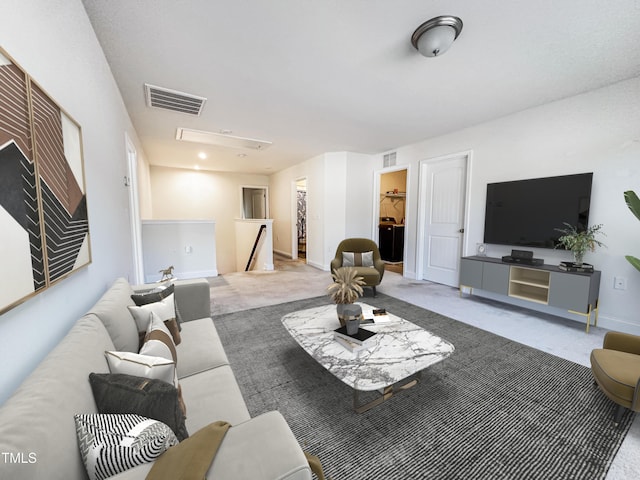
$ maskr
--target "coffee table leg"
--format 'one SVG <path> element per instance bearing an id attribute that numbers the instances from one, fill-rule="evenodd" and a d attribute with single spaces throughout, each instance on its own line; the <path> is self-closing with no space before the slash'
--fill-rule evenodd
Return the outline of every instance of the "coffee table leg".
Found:
<path id="1" fill-rule="evenodd" d="M 355 412 L 359 414 L 367 411 L 396 395 L 415 386 L 419 381 L 421 377 L 421 372 L 417 372 L 417 373 L 407 378 L 408 381 L 401 385 L 394 387 L 394 385 L 388 386 L 383 389 L 379 397 L 365 404 L 360 404 L 359 397 L 359 391 L 354 389 L 353 403 Z"/>

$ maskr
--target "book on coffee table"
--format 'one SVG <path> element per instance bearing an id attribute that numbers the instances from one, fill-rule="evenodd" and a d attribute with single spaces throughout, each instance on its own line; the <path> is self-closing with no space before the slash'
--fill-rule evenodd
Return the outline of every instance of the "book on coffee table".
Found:
<path id="1" fill-rule="evenodd" d="M 371 346 L 369 345 L 364 345 L 355 343 L 341 337 L 337 336 L 335 338 L 336 342 L 349 351 L 355 353 L 360 351 L 365 350 Z"/>
<path id="2" fill-rule="evenodd" d="M 390 318 L 385 309 L 374 308 L 372 309 L 363 309 L 363 319 L 360 324 L 379 324 L 389 322 Z"/>
<path id="3" fill-rule="evenodd" d="M 358 345 L 367 345 L 373 343 L 373 337 L 375 336 L 375 332 L 359 328 L 357 333 L 353 335 L 349 335 L 347 332 L 346 326 L 342 326 L 335 330 L 334 331 L 334 338 L 339 338 Z"/>

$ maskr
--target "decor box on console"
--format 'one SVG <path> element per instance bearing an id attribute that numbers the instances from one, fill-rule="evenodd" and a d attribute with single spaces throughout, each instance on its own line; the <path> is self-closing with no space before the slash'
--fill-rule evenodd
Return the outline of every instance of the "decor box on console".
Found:
<path id="1" fill-rule="evenodd" d="M 86 436 L 79 443 L 74 416 L 80 416 L 81 421 L 99 412 L 89 379 L 90 374 L 110 374 L 105 352 L 118 352 L 123 356 L 137 354 L 139 347 L 138 327 L 128 307 L 136 307 L 131 297 L 135 290 L 123 279 L 118 279 L 89 312 L 79 319 L 62 340 L 0 409 L 0 452 L 6 453 L 12 461 L 0 461 L 0 478 L 16 480 L 52 479 L 69 480 L 89 478 L 80 449 L 88 442 Z M 251 418 L 244 401 L 210 315 L 210 290 L 207 280 L 186 280 L 174 282 L 175 300 L 182 320 L 179 345 L 175 348 L 177 377 L 187 413 L 184 427 L 191 436 L 204 427 L 218 421 L 231 424 L 207 472 L 207 478 L 223 480 L 258 479 L 311 479 L 312 475 L 305 455 L 281 414 L 273 411 Z M 154 463 L 144 463 L 115 475 L 119 479 L 144 479 Z M 167 411 L 167 418 L 173 418 L 178 410 Z M 100 427 L 111 425 L 106 421 Z"/>

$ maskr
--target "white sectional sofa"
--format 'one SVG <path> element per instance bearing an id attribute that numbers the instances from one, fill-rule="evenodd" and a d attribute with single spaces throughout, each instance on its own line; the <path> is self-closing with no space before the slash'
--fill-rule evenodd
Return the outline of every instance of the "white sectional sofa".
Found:
<path id="1" fill-rule="evenodd" d="M 0 450 L 6 460 L 0 459 L 0 479 L 15 480 L 58 479 L 63 480 L 86 479 L 87 475 L 79 450 L 74 422 L 74 414 L 98 413 L 88 379 L 90 373 L 109 373 L 104 351 L 138 351 L 138 331 L 126 306 L 134 304 L 130 297 L 134 290 L 125 279 L 118 279 L 89 312 L 79 319 L 59 344 L 0 408 Z M 187 410 L 186 426 L 190 434 L 215 421 L 223 420 L 233 425 L 225 436 L 206 477 L 218 480 L 278 479 L 307 480 L 312 478 L 311 470 L 302 450 L 282 415 L 274 410 L 251 419 L 210 315 L 209 283 L 205 280 L 175 281 L 175 298 L 182 317 L 182 341 L 177 348 L 177 371 Z M 147 463 L 121 473 L 111 478 L 124 479 L 144 479 L 153 464 Z"/>

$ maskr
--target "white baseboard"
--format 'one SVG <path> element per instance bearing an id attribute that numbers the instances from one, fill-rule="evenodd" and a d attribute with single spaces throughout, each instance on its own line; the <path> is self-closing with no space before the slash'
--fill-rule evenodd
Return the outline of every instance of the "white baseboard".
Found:
<path id="1" fill-rule="evenodd" d="M 315 268 L 325 271 L 329 271 L 329 267 L 328 265 L 324 265 L 316 262 L 310 261 L 307 258 L 307 264 Z"/>
<path id="2" fill-rule="evenodd" d="M 417 280 L 417 275 L 415 271 L 407 270 L 408 269 L 403 269 L 403 274 L 402 274 L 404 278 L 408 278 L 412 279 Z"/>
<path id="3" fill-rule="evenodd" d="M 606 329 L 628 333 L 636 335 L 640 335 L 640 325 L 632 324 L 616 318 L 600 315 L 598 317 L 598 326 Z"/>
<path id="4" fill-rule="evenodd" d="M 282 256 L 284 256 L 288 258 L 293 258 L 291 252 L 288 252 L 280 250 L 274 249 L 273 252 Z"/>

